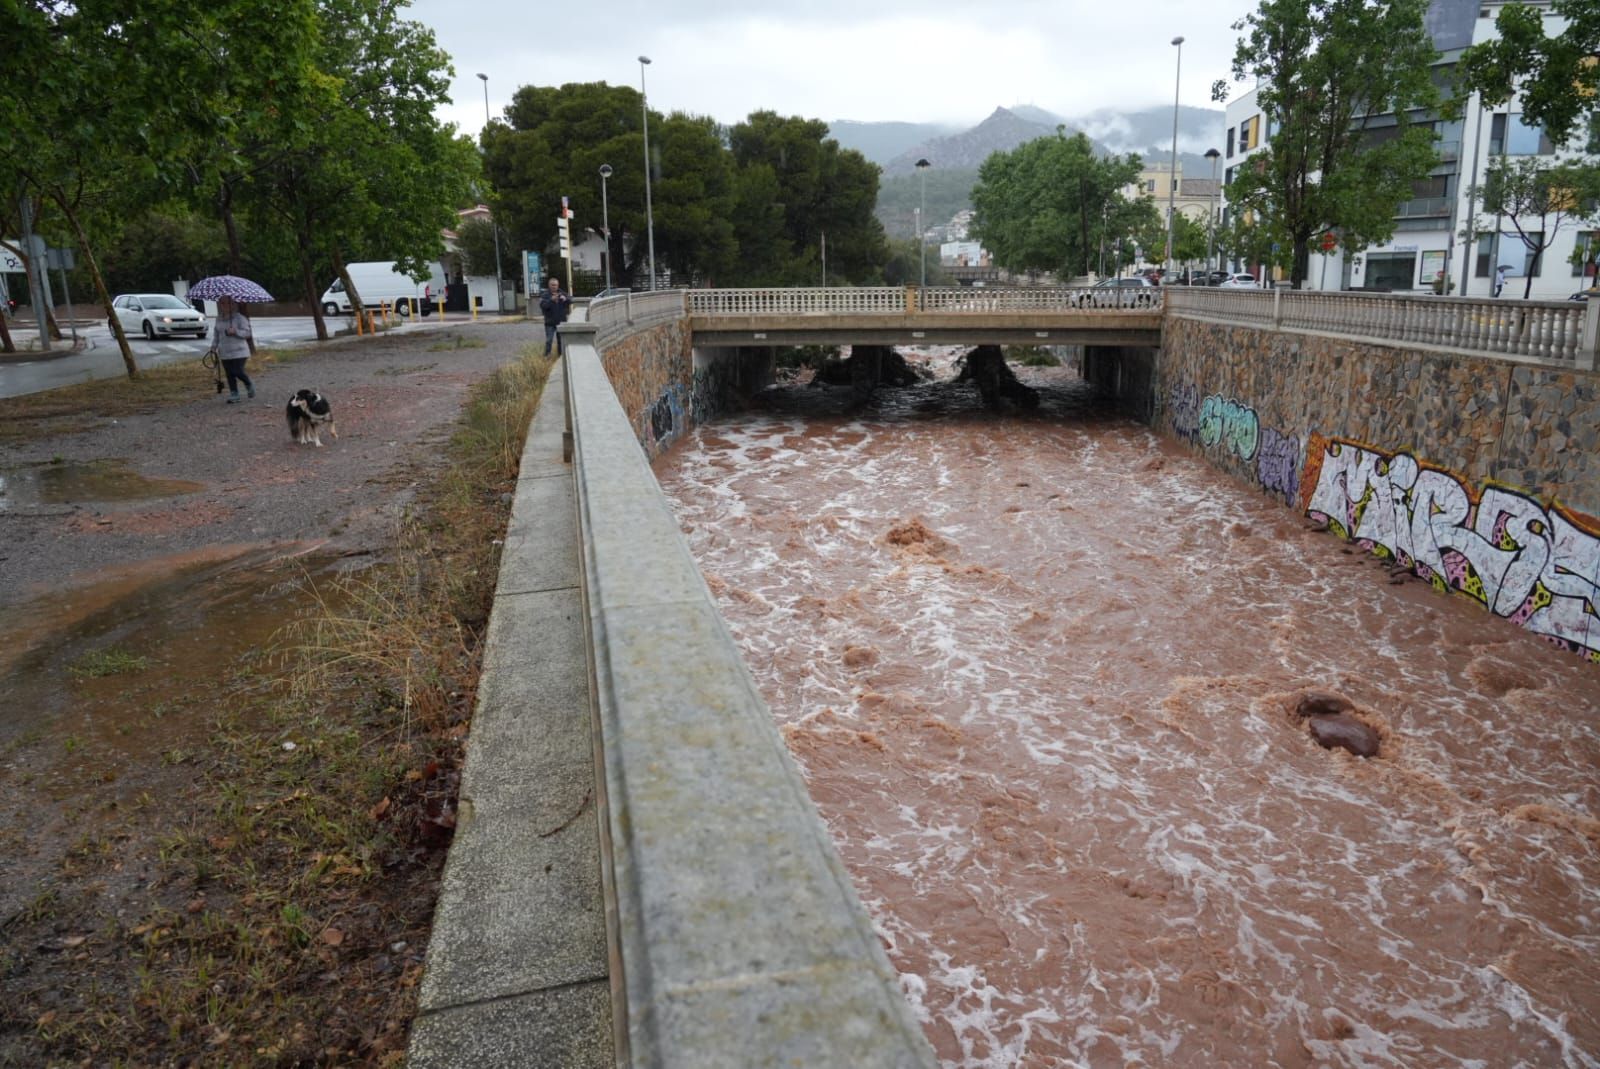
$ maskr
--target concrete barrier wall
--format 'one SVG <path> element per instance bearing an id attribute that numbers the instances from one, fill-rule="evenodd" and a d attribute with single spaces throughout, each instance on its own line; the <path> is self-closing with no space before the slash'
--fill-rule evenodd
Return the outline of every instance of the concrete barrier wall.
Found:
<path id="1" fill-rule="evenodd" d="M 567 388 L 587 622 L 590 629 L 615 927 L 621 965 L 612 971 L 614 1011 L 622 1015 L 632 1065 L 741 1069 L 786 1066 L 930 1067 L 934 1060 L 861 904 L 660 491 L 620 394 L 642 398 L 632 383 L 618 390 L 581 326 L 567 334 Z"/>
<path id="2" fill-rule="evenodd" d="M 1600 466 L 1600 374 L 1498 359 L 1359 343 L 1317 334 L 1225 325 L 1168 314 L 1155 382 L 1155 427 L 1190 444 L 1219 467 L 1429 580 L 1436 588 L 1460 593 L 1560 645 L 1600 662 Z"/>

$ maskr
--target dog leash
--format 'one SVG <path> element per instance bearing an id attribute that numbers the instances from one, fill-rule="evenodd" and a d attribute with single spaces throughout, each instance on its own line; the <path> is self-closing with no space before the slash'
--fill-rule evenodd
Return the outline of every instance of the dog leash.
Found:
<path id="1" fill-rule="evenodd" d="M 224 389 L 224 381 L 220 363 L 219 351 L 214 347 L 207 350 L 202 359 L 202 365 L 213 370 L 215 377 L 215 389 L 219 395 Z"/>

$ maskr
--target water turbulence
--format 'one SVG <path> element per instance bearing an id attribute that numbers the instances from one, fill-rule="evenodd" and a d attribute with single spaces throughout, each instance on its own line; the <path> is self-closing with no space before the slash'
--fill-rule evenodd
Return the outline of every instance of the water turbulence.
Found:
<path id="1" fill-rule="evenodd" d="M 1037 410 L 985 413 L 973 386 L 943 381 L 878 395 L 864 408 L 833 388 L 782 387 L 762 396 L 762 410 L 697 430 L 656 466 L 662 484 L 901 975 L 904 988 L 945 1066 L 1600 1066 L 1600 672 L 1467 603 L 1389 579 L 1376 563 L 1135 425 L 1096 413 L 1085 388 L 1062 369 L 1018 370 L 1041 394 Z"/>

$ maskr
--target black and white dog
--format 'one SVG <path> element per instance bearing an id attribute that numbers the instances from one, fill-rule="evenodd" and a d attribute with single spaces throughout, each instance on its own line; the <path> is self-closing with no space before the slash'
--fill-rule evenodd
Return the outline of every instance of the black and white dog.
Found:
<path id="1" fill-rule="evenodd" d="M 318 447 L 322 445 L 320 434 L 324 425 L 334 439 L 338 437 L 330 403 L 318 393 L 308 389 L 300 389 L 291 397 L 286 407 L 286 416 L 290 437 L 300 444 L 312 444 Z"/>

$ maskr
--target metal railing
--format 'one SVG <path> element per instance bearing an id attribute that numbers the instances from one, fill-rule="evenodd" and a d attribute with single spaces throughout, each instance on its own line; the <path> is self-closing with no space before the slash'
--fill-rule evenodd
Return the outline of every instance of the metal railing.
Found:
<path id="1" fill-rule="evenodd" d="M 787 289 L 783 288 L 699 290 L 687 292 L 688 314 L 698 317 L 767 315 L 886 315 L 932 313 L 999 313 L 1106 309 L 1160 311 L 1164 293 L 1159 287 L 1106 287 L 1002 289 L 955 287 L 921 289 L 884 287 L 842 288 Z"/>
<path id="2" fill-rule="evenodd" d="M 591 302 L 587 311 L 587 321 L 596 325 L 596 344 L 602 347 L 620 335 L 685 316 L 685 290 L 660 290 L 652 292 L 628 292 Z"/>
<path id="3" fill-rule="evenodd" d="M 1170 314 L 1277 329 L 1319 331 L 1371 342 L 1425 344 L 1474 354 L 1508 356 L 1578 368 L 1595 368 L 1600 302 L 1551 302 L 1338 292 L 1271 290 L 1174 289 L 1167 294 Z"/>

